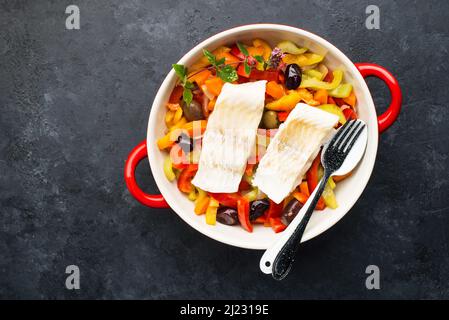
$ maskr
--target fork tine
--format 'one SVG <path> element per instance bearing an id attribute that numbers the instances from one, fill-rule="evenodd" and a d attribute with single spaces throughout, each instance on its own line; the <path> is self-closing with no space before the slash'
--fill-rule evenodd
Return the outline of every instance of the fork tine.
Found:
<path id="1" fill-rule="evenodd" d="M 338 131 L 333 140 L 332 140 L 330 144 L 333 148 L 337 148 L 338 149 L 343 141 L 345 140 L 346 135 L 350 132 L 356 121 L 347 121 Z"/>
<path id="2" fill-rule="evenodd" d="M 348 154 L 357 140 L 359 136 L 362 132 L 364 130 L 365 124 L 361 123 L 363 125 L 356 127 L 358 128 L 354 129 L 353 133 L 350 138 L 349 137 L 342 148 L 342 150 L 346 156 Z"/>
<path id="3" fill-rule="evenodd" d="M 362 123 L 356 120 L 355 119 L 355 124 L 348 134 L 345 138 L 344 141 L 340 141 L 339 148 L 342 152 L 348 144 L 352 139 L 352 138 L 357 131 L 361 124 Z"/>

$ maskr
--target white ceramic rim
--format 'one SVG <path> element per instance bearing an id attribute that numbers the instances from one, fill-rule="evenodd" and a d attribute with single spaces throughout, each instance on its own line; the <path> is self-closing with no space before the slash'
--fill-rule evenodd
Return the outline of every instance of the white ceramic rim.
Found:
<path id="1" fill-rule="evenodd" d="M 368 87 L 364 79 L 351 60 L 336 47 L 324 39 L 310 32 L 298 28 L 285 25 L 275 24 L 253 24 L 236 27 L 219 33 L 205 40 L 197 45 L 181 58 L 178 63 L 183 64 L 192 56 L 197 54 L 204 48 L 208 48 L 212 43 L 225 38 L 230 38 L 229 44 L 232 38 L 242 32 L 255 31 L 260 32 L 266 30 L 291 32 L 310 39 L 326 49 L 338 58 L 347 69 L 346 72 L 350 72 L 363 91 L 363 95 L 367 97 L 368 105 L 364 107 L 371 109 L 368 130 L 368 143 L 363 161 L 367 162 L 366 169 L 362 172 L 357 173 L 358 181 L 357 179 L 358 186 L 353 190 L 355 195 L 350 201 L 339 204 L 344 213 L 334 221 L 326 220 L 326 223 L 322 223 L 319 228 L 315 228 L 311 230 L 306 230 L 302 242 L 307 241 L 317 236 L 330 228 L 344 216 L 345 216 L 359 198 L 366 186 L 372 173 L 377 153 L 379 132 L 376 112 L 373 100 Z M 196 230 L 213 239 L 226 244 L 242 248 L 261 250 L 267 249 L 267 246 L 244 243 L 238 239 L 230 238 L 216 232 L 206 224 L 201 224 L 193 223 L 192 218 L 193 212 L 185 212 L 178 203 L 177 198 L 185 196 L 179 192 L 174 195 L 166 186 L 166 179 L 163 173 L 163 169 L 154 165 L 155 161 L 154 147 L 157 137 L 152 136 L 151 129 L 155 127 L 157 119 L 156 118 L 157 108 L 160 108 L 167 99 L 166 93 L 170 88 L 170 84 L 174 77 L 176 77 L 175 73 L 172 69 L 165 78 L 156 95 L 150 111 L 149 121 L 147 131 L 147 145 L 148 159 L 153 177 L 162 195 L 173 211 L 174 211 L 188 224 Z M 367 159 L 367 154 L 371 154 L 368 158 Z"/>

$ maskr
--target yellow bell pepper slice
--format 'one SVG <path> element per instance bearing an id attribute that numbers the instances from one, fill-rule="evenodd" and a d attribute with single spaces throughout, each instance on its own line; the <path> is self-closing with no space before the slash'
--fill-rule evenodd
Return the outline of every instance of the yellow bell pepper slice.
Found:
<path id="1" fill-rule="evenodd" d="M 322 110 L 333 114 L 338 116 L 339 117 L 339 121 L 341 124 L 345 124 L 346 122 L 346 117 L 345 117 L 343 112 L 342 111 L 337 105 L 333 104 L 324 104 L 317 107 Z"/>
<path id="2" fill-rule="evenodd" d="M 334 193 L 328 181 L 324 189 L 322 196 L 326 206 L 332 209 L 336 209 L 338 206 L 338 204 Z"/>
<path id="3" fill-rule="evenodd" d="M 172 122 L 173 124 L 177 124 L 181 119 L 183 115 L 183 110 L 182 108 L 178 108 L 175 112 L 175 113 L 173 117 Z"/>
<path id="4" fill-rule="evenodd" d="M 198 195 L 196 189 L 197 188 L 193 188 L 193 189 L 188 195 L 188 199 L 192 201 L 195 201 L 196 200 Z"/>
<path id="5" fill-rule="evenodd" d="M 289 111 L 293 109 L 299 101 L 303 101 L 308 105 L 315 106 L 319 105 L 319 102 L 313 99 L 313 94 L 306 89 L 300 88 L 296 90 L 289 90 L 288 94 L 272 102 L 268 103 L 265 107 L 270 110 L 277 111 Z"/>
<path id="6" fill-rule="evenodd" d="M 195 205 L 194 210 L 195 214 L 200 215 L 206 213 L 206 211 L 208 207 L 210 199 L 206 192 L 198 188 L 197 187 L 198 193 L 198 195 L 195 201 Z"/>
<path id="7" fill-rule="evenodd" d="M 306 53 L 298 55 L 291 54 L 287 54 L 283 57 L 283 61 L 287 64 L 293 64 L 293 63 L 297 64 L 301 67 L 303 67 L 308 66 L 316 64 L 320 62 L 324 59 L 324 56 L 313 53 Z"/>
<path id="8" fill-rule="evenodd" d="M 333 190 L 335 187 L 335 183 L 332 178 L 333 177 L 330 177 L 325 186 L 322 196 L 326 206 L 332 209 L 336 209 L 338 206 L 338 204 L 334 193 Z M 318 169 L 318 178 L 320 179 L 322 178 L 324 174 L 324 170 L 322 166 L 320 165 Z"/>
<path id="9" fill-rule="evenodd" d="M 298 103 L 301 101 L 301 95 L 296 91 L 292 90 L 286 95 L 278 99 L 267 104 L 265 107 L 270 110 L 277 111 L 289 111 L 293 109 L 296 105 Z"/>
<path id="10" fill-rule="evenodd" d="M 219 202 L 212 198 L 211 198 L 209 202 L 209 204 L 206 211 L 206 223 L 210 225 L 215 225 L 216 223 L 216 219 L 217 211 L 219 206 Z"/>
<path id="11" fill-rule="evenodd" d="M 328 90 L 332 90 L 338 87 L 343 79 L 343 71 L 341 70 L 337 70 L 333 71 L 333 79 L 331 83 L 326 82 L 317 80 L 318 79 L 308 77 L 304 74 L 302 79 L 300 87 L 303 88 L 310 88 L 315 90 L 322 89 Z"/>
<path id="12" fill-rule="evenodd" d="M 270 60 L 272 50 L 270 45 L 265 41 L 261 39 L 257 39 L 253 40 L 253 46 L 257 48 L 262 48 L 263 50 L 262 54 L 261 55 L 266 62 Z M 264 64 L 259 62 L 257 62 L 256 68 L 261 71 L 265 70 L 264 69 Z"/>
<path id="13" fill-rule="evenodd" d="M 336 188 L 336 184 L 331 176 L 328 181 L 329 185 L 330 186 L 332 190 Z"/>
<path id="14" fill-rule="evenodd" d="M 175 114 L 175 111 L 169 110 L 166 113 L 165 118 L 165 122 L 168 128 L 170 126 Z"/>
<path id="15" fill-rule="evenodd" d="M 277 46 L 282 52 L 292 54 L 297 55 L 305 53 L 308 49 L 303 47 L 301 48 L 299 47 L 294 43 L 290 41 L 281 41 L 281 42 L 277 44 Z"/>
<path id="16" fill-rule="evenodd" d="M 271 46 L 265 41 L 261 39 L 256 39 L 254 40 L 253 41 L 253 46 L 256 47 L 261 47 L 263 48 L 263 52 L 262 56 L 266 62 L 267 61 L 268 61 L 271 55 L 271 50 L 272 52 Z"/>
<path id="17" fill-rule="evenodd" d="M 315 69 L 311 69 L 307 70 L 304 70 L 303 73 L 304 74 L 311 78 L 314 78 L 318 80 L 322 80 L 322 73 Z"/>
<path id="18" fill-rule="evenodd" d="M 346 84 L 340 84 L 339 86 L 332 90 L 328 91 L 329 96 L 339 98 L 345 98 L 349 97 L 352 91 L 352 85 L 348 83 L 344 83 Z"/>
<path id="19" fill-rule="evenodd" d="M 256 200 L 259 193 L 259 191 L 257 187 L 254 187 L 251 191 L 247 192 L 244 196 L 249 202 Z"/>
<path id="20" fill-rule="evenodd" d="M 170 182 L 175 180 L 176 177 L 174 171 L 173 172 L 172 161 L 169 155 L 164 159 L 163 170 L 166 177 Z"/>

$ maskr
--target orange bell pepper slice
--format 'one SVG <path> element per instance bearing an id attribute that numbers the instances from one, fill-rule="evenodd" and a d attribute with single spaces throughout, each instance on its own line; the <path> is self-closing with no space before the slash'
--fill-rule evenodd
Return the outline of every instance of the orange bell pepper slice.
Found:
<path id="1" fill-rule="evenodd" d="M 275 81 L 271 81 L 266 84 L 266 93 L 276 99 L 278 99 L 285 95 L 285 91 L 283 85 L 281 84 L 279 84 Z"/>
<path id="2" fill-rule="evenodd" d="M 310 192 L 309 190 L 307 181 L 304 181 L 300 184 L 299 189 L 300 187 L 300 192 L 304 194 L 308 197 L 310 196 Z"/>
<path id="3" fill-rule="evenodd" d="M 209 92 L 213 94 L 214 96 L 218 96 L 220 93 L 224 84 L 224 83 L 220 78 L 216 77 L 215 77 L 205 81 L 205 84 Z"/>
<path id="4" fill-rule="evenodd" d="M 313 99 L 317 101 L 321 104 L 327 104 L 328 100 L 328 91 L 324 89 L 318 89 L 314 94 L 314 95 Z"/>
<path id="5" fill-rule="evenodd" d="M 300 202 L 300 203 L 305 204 L 309 197 L 305 194 L 301 192 L 296 191 L 294 192 L 293 193 L 293 197 Z"/>
<path id="6" fill-rule="evenodd" d="M 204 83 L 212 74 L 208 69 L 205 69 L 199 72 L 195 72 L 193 73 L 189 76 L 188 77 L 190 81 L 195 82 L 201 87 Z"/>
<path id="7" fill-rule="evenodd" d="M 348 97 L 344 98 L 343 99 L 344 102 L 353 108 L 355 107 L 356 101 L 356 97 L 354 91 L 352 91 L 350 95 Z"/>

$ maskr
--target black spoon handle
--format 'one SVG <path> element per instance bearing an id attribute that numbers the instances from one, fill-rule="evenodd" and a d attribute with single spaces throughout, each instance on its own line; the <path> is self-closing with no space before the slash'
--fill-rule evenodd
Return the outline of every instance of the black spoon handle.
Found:
<path id="1" fill-rule="evenodd" d="M 297 251 L 300 245 L 303 234 L 310 219 L 312 215 L 317 203 L 323 192 L 326 184 L 331 174 L 328 170 L 325 170 L 324 175 L 320 182 L 316 193 L 302 219 L 290 237 L 279 252 L 275 259 L 273 263 L 272 272 L 273 278 L 277 280 L 281 280 L 285 278 L 289 272 L 292 266 Z"/>

